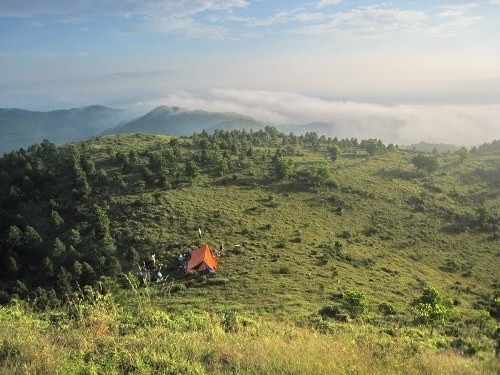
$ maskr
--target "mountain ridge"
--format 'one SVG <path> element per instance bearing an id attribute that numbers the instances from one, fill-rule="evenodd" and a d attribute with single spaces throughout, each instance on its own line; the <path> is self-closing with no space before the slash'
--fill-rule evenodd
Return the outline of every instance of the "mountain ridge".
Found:
<path id="1" fill-rule="evenodd" d="M 155 108 L 144 115 L 130 121 L 124 124 L 105 130 L 101 135 L 132 133 L 139 133 L 163 135 L 190 135 L 196 132 L 200 132 L 204 130 L 212 132 L 216 129 L 226 130 L 241 129 L 245 128 L 257 130 L 264 127 L 263 123 L 252 118 L 252 117 L 232 112 L 213 112 L 202 110 L 191 110 L 175 106 L 167 106 L 163 105 Z"/>
<path id="2" fill-rule="evenodd" d="M 46 111 L 34 111 L 17 108 L 0 108 L 0 131 L 2 135 L 0 139 L 0 153 L 6 152 L 40 142 L 44 139 L 48 139 L 58 144 L 85 138 L 95 135 L 107 128 L 119 124 L 126 116 L 123 110 L 97 105 L 91 105 L 84 107 Z"/>

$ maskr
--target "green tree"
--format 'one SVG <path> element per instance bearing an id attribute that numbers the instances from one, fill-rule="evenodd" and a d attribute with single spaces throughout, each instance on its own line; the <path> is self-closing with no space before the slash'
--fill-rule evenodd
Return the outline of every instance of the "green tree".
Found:
<path id="1" fill-rule="evenodd" d="M 292 159 L 290 158 L 281 157 L 277 157 L 274 162 L 274 172 L 276 177 L 280 180 L 286 180 L 290 178 L 293 174 L 295 169 L 295 165 Z"/>
<path id="2" fill-rule="evenodd" d="M 60 230 L 64 225 L 64 221 L 57 211 L 53 210 L 52 210 L 50 214 L 50 220 L 52 225 L 53 225 L 56 230 Z"/>
<path id="3" fill-rule="evenodd" d="M 417 323 L 429 327 L 431 336 L 433 333 L 435 328 L 443 326 L 450 317 L 454 310 L 453 305 L 453 299 L 442 297 L 436 289 L 432 287 L 424 289 L 421 296 L 415 298 L 411 304 L 411 310 L 414 315 L 415 321 Z"/>
<path id="4" fill-rule="evenodd" d="M 196 163 L 192 160 L 189 160 L 185 165 L 185 175 L 192 181 L 197 177 L 198 177 L 200 173 L 200 169 Z"/>
<path id="5" fill-rule="evenodd" d="M 70 244 L 70 245 L 77 246 L 81 241 L 81 236 L 79 230 L 76 228 L 72 228 L 68 237 Z"/>
<path id="6" fill-rule="evenodd" d="M 45 277 L 52 278 L 54 275 L 54 269 L 53 264 L 50 258 L 49 257 L 45 257 L 42 262 L 42 267 L 43 273 Z"/>
<path id="7" fill-rule="evenodd" d="M 381 142 L 374 139 L 372 139 L 367 141 L 363 144 L 366 151 L 370 156 L 373 156 L 378 153 L 382 151 L 382 148 L 383 146 Z"/>
<path id="8" fill-rule="evenodd" d="M 127 256 L 127 260 L 132 263 L 136 263 L 138 262 L 140 258 L 138 253 L 136 249 L 132 246 L 128 249 Z"/>
<path id="9" fill-rule="evenodd" d="M 221 158 L 217 163 L 216 167 L 218 175 L 222 177 L 228 173 L 230 169 L 230 164 L 229 160 L 225 158 Z"/>
<path id="10" fill-rule="evenodd" d="M 330 168 L 327 163 L 323 163 L 321 164 L 317 164 L 312 166 L 310 173 L 311 178 L 310 180 L 311 184 L 312 184 L 316 186 L 322 186 L 331 176 L 331 172 Z"/>
<path id="11" fill-rule="evenodd" d="M 455 153 L 458 155 L 461 162 L 465 161 L 468 157 L 469 156 L 469 152 L 467 148 L 466 147 L 462 147 Z"/>
<path id="12" fill-rule="evenodd" d="M 110 233 L 110 221 L 107 215 L 106 210 L 102 208 L 97 205 L 94 206 L 95 214 L 95 231 L 96 237 L 99 243 L 105 251 L 110 252 L 114 252 L 116 249 L 116 245 Z"/>
<path id="13" fill-rule="evenodd" d="M 83 271 L 83 267 L 81 263 L 79 261 L 75 260 L 73 264 L 73 277 L 75 280 L 79 280 L 81 276 Z"/>
<path id="14" fill-rule="evenodd" d="M 53 247 L 53 251 L 52 253 L 54 258 L 58 258 L 62 256 L 66 251 L 66 246 L 60 239 L 56 237 L 54 241 Z"/>
<path id="15" fill-rule="evenodd" d="M 7 235 L 7 242 L 11 248 L 17 248 L 23 245 L 23 234 L 21 230 L 21 229 L 14 225 L 10 226 Z"/>
<path id="16" fill-rule="evenodd" d="M 113 256 L 108 256 L 110 257 L 106 257 L 105 263 L 105 267 L 106 273 L 110 276 L 114 277 L 118 276 L 121 272 L 121 267 L 120 263 L 117 258 Z"/>
<path id="17" fill-rule="evenodd" d="M 42 237 L 39 234 L 34 228 L 28 225 L 25 229 L 23 237 L 24 239 L 24 244 L 29 248 L 37 248 L 43 241 Z"/>
<path id="18" fill-rule="evenodd" d="M 28 296 L 29 292 L 29 291 L 26 285 L 22 281 L 18 280 L 16 280 L 12 288 L 12 292 L 13 294 L 17 294 L 20 298 L 25 298 Z"/>
<path id="19" fill-rule="evenodd" d="M 158 185 L 161 189 L 168 190 L 172 188 L 172 186 L 166 173 L 161 173 L 159 176 L 158 181 Z"/>
<path id="20" fill-rule="evenodd" d="M 155 180 L 155 176 L 151 170 L 151 169 L 146 166 L 143 166 L 142 174 L 143 178 L 147 185 L 151 185 L 154 184 Z"/>
<path id="21" fill-rule="evenodd" d="M 84 170 L 87 175 L 91 176 L 96 174 L 96 169 L 95 164 L 88 156 L 84 157 L 82 155 L 81 159 L 81 163 L 80 163 L 83 170 Z"/>
<path id="22" fill-rule="evenodd" d="M 348 290 L 343 293 L 341 303 L 342 308 L 347 311 L 351 318 L 356 318 L 362 315 L 366 311 L 368 306 L 366 301 L 367 297 L 364 292 L 360 292 Z"/>
<path id="23" fill-rule="evenodd" d="M 420 154 L 412 158 L 412 164 L 419 170 L 423 170 L 430 174 L 431 173 L 435 171 L 439 167 L 439 163 L 436 156 L 432 155 L 428 155 Z"/>
<path id="24" fill-rule="evenodd" d="M 103 168 L 100 168 L 97 174 L 97 181 L 100 186 L 105 186 L 108 184 L 109 180 L 107 173 Z"/>
<path id="25" fill-rule="evenodd" d="M 19 270 L 19 266 L 15 258 L 11 256 L 10 255 L 7 259 L 6 269 L 7 275 L 11 278 L 13 278 L 18 275 L 17 274 Z"/>
<path id="26" fill-rule="evenodd" d="M 80 280 L 82 285 L 91 285 L 96 279 L 96 274 L 93 268 L 89 263 L 83 261 L 82 266 L 82 271 Z"/>
<path id="27" fill-rule="evenodd" d="M 332 161 L 336 161 L 339 158 L 340 154 L 340 148 L 336 145 L 335 144 L 328 147 L 328 154 L 330 158 Z"/>
<path id="28" fill-rule="evenodd" d="M 64 296 L 72 292 L 72 288 L 71 283 L 72 277 L 70 273 L 63 267 L 61 266 L 56 277 L 56 286 L 60 296 Z"/>
<path id="29" fill-rule="evenodd" d="M 135 163 L 137 161 L 137 157 L 138 157 L 137 151 L 133 150 L 130 150 L 128 157 L 129 157 L 129 161 L 132 163 Z"/>

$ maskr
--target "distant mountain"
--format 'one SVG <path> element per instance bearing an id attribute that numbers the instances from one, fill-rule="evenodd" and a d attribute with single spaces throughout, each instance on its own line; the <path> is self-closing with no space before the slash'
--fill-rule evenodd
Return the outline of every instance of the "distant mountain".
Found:
<path id="1" fill-rule="evenodd" d="M 200 110 L 189 110 L 177 107 L 163 106 L 159 106 L 145 115 L 129 122 L 106 130 L 102 134 L 113 134 L 136 133 L 154 134 L 175 135 L 189 135 L 204 130 L 211 132 L 217 129 L 229 130 L 242 129 L 260 129 L 264 127 L 264 123 L 257 121 L 250 117 L 235 113 L 226 112 L 222 113 L 218 112 L 211 112 Z"/>
<path id="2" fill-rule="evenodd" d="M 95 105 L 93 106 L 63 110 L 58 110 L 46 112 L 38 112 L 19 109 L 0 109 L 0 153 L 6 152 L 40 142 L 45 138 L 50 140 L 55 143 L 62 143 L 80 139 L 95 135 L 110 127 L 115 126 L 125 119 L 125 117 L 122 110 L 113 109 L 101 106 Z"/>
<path id="3" fill-rule="evenodd" d="M 405 146 L 400 146 L 401 149 L 413 150 L 425 152 L 433 152 L 434 148 L 438 153 L 442 153 L 453 152 L 457 151 L 462 147 L 455 145 L 451 144 L 435 143 L 430 143 L 422 141 L 418 143 Z"/>

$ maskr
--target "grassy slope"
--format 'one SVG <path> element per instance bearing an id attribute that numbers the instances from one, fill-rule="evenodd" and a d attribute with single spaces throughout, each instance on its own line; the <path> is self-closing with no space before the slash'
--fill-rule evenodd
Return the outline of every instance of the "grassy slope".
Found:
<path id="1" fill-rule="evenodd" d="M 376 325 L 348 325 L 327 323 L 329 335 L 318 335 L 316 331 L 298 327 L 321 307 L 331 303 L 331 296 L 347 289 L 366 291 L 371 310 L 365 321 L 377 323 L 377 304 L 383 301 L 395 303 L 401 317 L 405 316 L 409 302 L 426 284 L 436 286 L 443 295 L 457 299 L 461 325 L 476 314 L 473 305 L 486 297 L 499 277 L 498 265 L 499 245 L 489 234 L 472 232 L 450 233 L 447 213 L 475 213 L 482 203 L 494 214 L 500 211 L 498 174 L 500 163 L 499 154 L 475 155 L 461 163 L 456 155 L 440 155 L 440 169 L 429 177 L 417 177 L 410 161 L 414 153 L 400 151 L 368 158 L 363 155 L 345 154 L 335 163 L 327 161 L 325 151 L 315 152 L 305 148 L 294 159 L 300 170 L 320 161 L 329 163 L 340 188 L 309 190 L 292 181 L 278 182 L 269 177 L 268 164 L 274 151 L 256 147 L 253 170 L 237 172 L 238 178 L 225 180 L 204 174 L 191 186 L 184 184 L 177 189 L 164 191 L 149 189 L 142 191 L 131 187 L 140 177 L 140 164 L 147 162 L 144 156 L 125 178 L 131 188 L 121 193 L 117 187 L 95 188 L 93 196 L 102 205 L 107 205 L 113 234 L 121 254 L 132 244 L 144 258 L 154 252 L 160 261 L 168 262 L 197 242 L 197 227 L 203 228 L 203 240 L 216 247 L 223 241 L 227 250 L 215 277 L 187 280 L 172 274 L 149 303 L 152 310 L 133 315 L 154 320 L 154 324 L 136 323 L 132 332 L 122 333 L 125 312 L 109 317 L 109 309 L 90 323 L 70 319 L 66 330 L 58 334 L 58 327 L 50 317 L 33 317 L 41 326 L 28 332 L 20 321 L 8 324 L 12 310 L 3 311 L 1 317 L 3 337 L 30 337 L 29 344 L 16 348 L 13 362 L 1 362 L 7 372 L 22 373 L 21 362 L 37 368 L 57 368 L 94 366 L 104 372 L 123 372 L 120 363 L 129 361 L 137 373 L 173 366 L 172 373 L 224 372 L 229 373 L 388 373 L 495 373 L 499 364 L 493 360 L 467 359 L 450 352 L 437 353 L 423 348 L 414 352 L 411 329 L 402 338 L 383 336 Z M 104 167 L 110 177 L 122 168 L 108 154 L 109 146 L 126 153 L 130 150 L 151 151 L 165 147 L 170 137 L 124 135 L 91 139 L 82 152 L 93 156 L 97 168 Z M 254 319 L 257 333 L 248 328 L 236 333 L 221 331 L 220 312 L 234 309 L 242 316 Z M 194 319 L 205 319 L 209 322 L 185 329 L 167 321 L 185 316 L 187 310 L 195 312 Z M 344 258 L 325 257 L 336 241 L 341 244 Z M 4 341 L 0 354 L 11 353 L 12 341 Z M 451 260 L 460 268 L 451 273 L 442 270 Z M 79 359 L 81 355 L 94 356 L 96 362 Z M 342 215 L 337 210 L 339 200 L 345 203 Z M 108 351 L 123 354 L 109 360 Z M 263 154 L 268 155 L 266 165 L 260 162 Z M 48 358 L 32 358 L 37 353 Z M 336 361 L 321 361 L 326 357 Z"/>
<path id="2" fill-rule="evenodd" d="M 462 163 L 453 155 L 440 156 L 441 168 L 430 177 L 413 178 L 416 172 L 410 161 L 412 152 L 398 152 L 369 158 L 357 155 L 345 155 L 332 165 L 334 177 L 340 186 L 338 190 L 311 192 L 292 182 L 274 182 L 258 164 L 251 173 L 240 173 L 239 178 L 224 185 L 217 178 L 204 175 L 192 186 L 183 186 L 177 190 L 163 191 L 155 197 L 153 191 L 103 197 L 108 203 L 117 238 L 129 241 L 146 255 L 154 250 L 160 259 L 186 251 L 187 246 L 197 243 L 196 228 L 203 228 L 203 240 L 215 246 L 223 242 L 227 250 L 217 277 L 228 279 L 221 285 L 211 285 L 206 288 L 187 288 L 166 304 L 171 307 L 181 304 L 200 309 L 230 305 L 261 314 L 265 312 L 286 316 L 290 313 L 310 313 L 322 305 L 329 294 L 349 289 L 366 291 L 372 303 L 391 301 L 404 310 L 412 296 L 417 295 L 424 284 L 436 286 L 443 294 L 459 299 L 465 313 L 481 295 L 487 295 L 499 275 L 497 266 L 498 241 L 488 240 L 489 234 L 466 232 L 451 235 L 444 229 L 449 223 L 442 217 L 444 212 L 475 212 L 479 206 L 477 202 L 488 192 L 485 204 L 493 213 L 500 210 L 496 172 L 500 163 L 498 155 L 473 156 Z M 132 137 L 116 138 L 102 138 L 90 148 L 92 152 L 111 144 L 152 150 L 151 143 L 134 143 Z M 331 259 L 325 265 L 320 256 L 336 241 L 341 242 L 343 252 L 355 260 L 348 262 Z M 294 157 L 299 169 L 306 168 L 312 163 L 326 160 L 326 155 L 305 150 L 301 156 Z M 464 269 L 449 273 L 440 270 L 451 258 Z M 331 197 L 345 202 L 343 214 L 339 215 Z M 410 198 L 421 199 L 425 207 L 418 210 L 409 202 Z M 133 172 L 126 178 L 130 183 L 139 177 Z M 243 244 L 241 251 L 233 254 L 234 244 Z M 257 149 L 256 161 L 266 151 Z M 342 238 L 342 232 L 348 232 L 351 238 Z M 169 138 L 156 138 L 156 144 Z"/>
<path id="3" fill-rule="evenodd" d="M 158 374 L 315 374 L 386 374 L 390 373 L 413 374 L 495 374 L 500 368 L 498 362 L 491 358 L 464 357 L 451 350 L 438 351 L 418 345 L 415 341 L 399 335 L 394 336 L 384 335 L 369 326 L 359 325 L 336 325 L 325 334 L 283 323 L 257 322 L 248 321 L 235 330 L 224 330 L 221 318 L 206 314 L 174 316 L 152 308 L 148 303 L 134 315 L 125 312 L 109 299 L 102 298 L 98 301 L 82 303 L 72 310 L 73 319 L 62 313 L 47 315 L 33 314 L 22 306 L 0 307 L 0 322 L 4 338 L 0 345 L 0 371 L 4 374 Z"/>

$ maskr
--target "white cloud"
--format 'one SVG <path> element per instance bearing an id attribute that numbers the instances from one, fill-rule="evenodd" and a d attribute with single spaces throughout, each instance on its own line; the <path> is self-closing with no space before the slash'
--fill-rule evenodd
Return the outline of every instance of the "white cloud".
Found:
<path id="1" fill-rule="evenodd" d="M 135 0 L 113 1 L 87 0 L 75 0 L 71 1 L 63 0 L 42 1 L 22 0 L 1 0 L 0 5 L 0 16 L 5 17 L 22 17 L 53 16 L 58 17 L 58 22 L 79 24 L 85 22 L 88 18 L 96 15 L 113 16 L 118 16 L 130 19 L 137 18 L 139 25 L 127 31 L 152 31 L 181 33 L 186 36 L 196 36 L 219 37 L 226 34 L 226 30 L 220 26 L 216 26 L 196 20 L 196 17 L 207 12 L 229 12 L 233 9 L 246 7 L 250 3 L 246 0 L 192 0 L 188 1 L 166 0 L 161 1 L 153 0 Z"/>
<path id="2" fill-rule="evenodd" d="M 426 14 L 422 11 L 404 10 L 397 8 L 377 7 L 361 7 L 353 9 L 349 11 L 333 13 L 327 22 L 310 25 L 303 28 L 299 31 L 311 34 L 357 34 L 370 35 L 400 31 L 410 31 L 420 28 L 427 18 Z"/>
<path id="3" fill-rule="evenodd" d="M 408 144 L 422 141 L 452 143 L 460 145 L 464 144 L 471 145 L 500 138 L 500 125 L 497 120 L 500 116 L 500 105 L 404 105 L 390 106 L 350 101 L 335 101 L 289 92 L 278 92 L 245 90 L 213 89 L 206 95 L 197 95 L 187 92 L 178 92 L 163 98 L 143 103 L 141 107 L 149 109 L 158 105 L 169 105 L 192 109 L 202 109 L 210 111 L 230 111 L 252 116 L 256 119 L 278 124 L 303 124 L 313 122 L 327 122 L 333 124 L 328 136 L 368 138 L 374 137 L 399 144 Z"/>
<path id="4" fill-rule="evenodd" d="M 467 14 L 471 9 L 475 8 L 478 4 L 472 3 L 459 6 L 451 6 L 443 7 L 443 11 L 436 16 L 440 22 L 435 23 L 431 14 L 423 11 L 403 9 L 390 7 L 386 4 L 374 6 L 365 6 L 354 8 L 348 11 L 333 13 L 328 17 L 326 22 L 320 22 L 302 27 L 298 31 L 314 35 L 338 35 L 376 38 L 381 37 L 392 37 L 398 34 L 402 34 L 426 37 L 440 35 L 447 35 L 454 30 L 474 24 L 483 18 L 482 16 L 471 16 Z"/>
<path id="5" fill-rule="evenodd" d="M 445 6 L 443 7 L 445 10 L 439 14 L 440 19 L 441 18 L 448 18 L 463 17 L 469 10 L 477 7 L 477 3 L 468 3 L 470 4 L 465 4 L 453 6 Z"/>
<path id="6" fill-rule="evenodd" d="M 207 11 L 228 10 L 235 8 L 245 7 L 249 4 L 247 0 L 192 0 L 188 1 L 168 0 L 134 0 L 112 1 L 90 0 L 74 0 L 70 1 L 64 0 L 38 1 L 28 0 L 3 0 L 0 3 L 0 13 L 4 17 L 30 17 L 38 15 L 71 15 L 75 16 L 102 15 L 118 15 L 129 16 L 158 14 L 164 16 L 187 16 Z"/>
<path id="7" fill-rule="evenodd" d="M 317 4 L 316 6 L 319 8 L 321 8 L 326 7 L 332 5 L 337 5 L 342 3 L 342 0 L 320 0 Z"/>
<path id="8" fill-rule="evenodd" d="M 500 4 L 500 0 L 490 0 L 489 3 L 492 4 Z"/>

